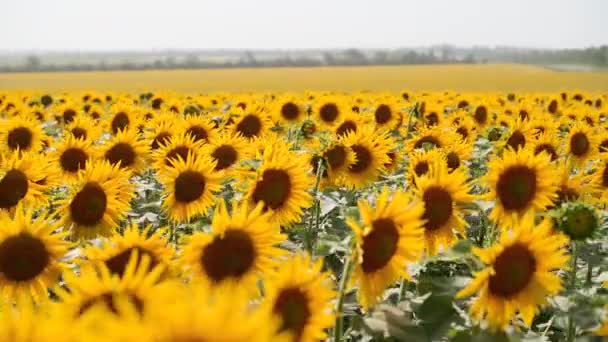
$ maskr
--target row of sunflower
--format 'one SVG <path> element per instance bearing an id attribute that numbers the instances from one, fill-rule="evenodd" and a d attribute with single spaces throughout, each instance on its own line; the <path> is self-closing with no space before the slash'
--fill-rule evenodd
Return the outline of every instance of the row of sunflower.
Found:
<path id="1" fill-rule="evenodd" d="M 599 326 L 604 311 L 599 306 L 592 324 L 580 325 L 572 308 L 565 311 L 565 328 L 560 326 L 554 298 L 574 298 L 580 286 L 599 295 L 605 258 L 603 224 L 608 193 L 608 133 L 606 95 L 571 92 L 558 94 L 360 93 L 353 94 L 310 92 L 303 94 L 246 93 L 193 95 L 169 93 L 122 94 L 89 92 L 62 94 L 0 93 L 0 285 L 2 297 L 0 336 L 9 341 L 80 341 L 109 340 L 168 341 L 321 340 L 332 336 L 336 340 L 394 336 L 395 329 L 376 329 L 369 318 L 387 302 L 403 310 L 418 325 L 425 326 L 424 315 L 411 303 L 422 292 L 416 287 L 429 272 L 444 272 L 439 264 L 448 261 L 450 277 L 465 279 L 447 303 L 463 310 L 458 321 L 450 321 L 451 331 L 427 329 L 422 340 L 462 336 L 462 330 L 521 335 L 521 328 L 560 340 L 608 330 Z M 587 266 L 587 281 L 582 286 L 576 277 L 582 266 Z M 452 257 L 466 246 L 466 256 Z M 416 299 L 428 304 L 435 296 Z"/>

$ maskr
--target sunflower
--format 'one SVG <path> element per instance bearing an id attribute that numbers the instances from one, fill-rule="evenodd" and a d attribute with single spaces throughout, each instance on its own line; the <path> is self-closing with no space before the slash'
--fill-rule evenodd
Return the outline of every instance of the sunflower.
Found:
<path id="1" fill-rule="evenodd" d="M 515 119 L 508 125 L 507 132 L 504 137 L 504 148 L 509 148 L 515 150 L 523 148 L 532 140 L 532 135 L 533 131 L 529 125 L 529 122 L 526 120 L 519 119 Z"/>
<path id="2" fill-rule="evenodd" d="M 48 202 L 48 198 L 45 192 L 50 189 L 54 182 L 46 182 L 53 178 L 52 169 L 48 167 L 47 159 L 33 153 L 14 153 L 4 156 L 0 156 L 0 209 L 5 209 L 9 210 L 15 207 L 19 203 L 23 203 L 25 206 L 37 208 L 44 206 Z"/>
<path id="3" fill-rule="evenodd" d="M 0 141 L 2 142 L 0 148 L 7 151 L 12 152 L 18 151 L 23 152 L 29 152 L 38 153 L 42 148 L 42 139 L 45 138 L 45 134 L 39 124 L 34 120 L 23 117 L 16 117 L 2 122 L 0 125 Z"/>
<path id="4" fill-rule="evenodd" d="M 471 158 L 473 147 L 471 144 L 461 141 L 456 141 L 452 143 L 441 148 L 440 150 L 444 153 L 449 172 L 451 172 L 457 169 L 465 169 L 465 162 Z"/>
<path id="5" fill-rule="evenodd" d="M 312 197 L 307 191 L 313 187 L 314 179 L 308 174 L 309 166 L 306 159 L 300 157 L 293 152 L 289 151 L 286 145 L 267 146 L 264 151 L 261 168 L 257 171 L 255 180 L 249 187 L 246 197 L 253 208 L 260 202 L 264 202 L 264 210 L 272 210 L 271 220 L 275 221 L 281 225 L 287 225 L 299 221 L 304 209 L 312 206 Z"/>
<path id="6" fill-rule="evenodd" d="M 583 167 L 586 162 L 596 157 L 599 152 L 599 143 L 597 138 L 593 131 L 593 129 L 588 127 L 587 125 L 577 121 L 570 129 L 567 139 L 567 154 L 577 167 Z"/>
<path id="7" fill-rule="evenodd" d="M 195 280 L 200 282 L 207 287 L 227 286 L 252 293 L 256 293 L 258 277 L 273 268 L 279 256 L 283 255 L 284 251 L 278 248 L 278 244 L 286 240 L 286 236 L 281 234 L 279 225 L 273 220 L 270 212 L 263 213 L 263 204 L 259 204 L 250 212 L 247 202 L 243 202 L 235 207 L 233 214 L 229 216 L 225 203 L 221 200 L 213 216 L 212 229 L 211 233 L 194 233 L 189 239 L 184 249 L 182 261 L 187 270 L 191 272 Z"/>
<path id="8" fill-rule="evenodd" d="M 275 271 L 269 274 L 267 281 L 267 293 L 262 305 L 265 310 L 271 313 L 280 323 L 279 332 L 289 332 L 293 341 L 319 341 L 327 338 L 325 330 L 333 326 L 335 316 L 332 310 L 332 303 L 336 296 L 333 283 L 329 273 L 323 271 L 322 259 L 313 262 L 307 254 L 296 254 L 287 261 L 283 262 Z"/>
<path id="9" fill-rule="evenodd" d="M 414 137 L 407 141 L 407 150 L 411 151 L 423 148 L 427 145 L 432 148 L 439 148 L 447 145 L 455 141 L 461 140 L 461 136 L 456 133 L 452 127 L 434 126 L 429 128 L 423 127 L 418 127 Z"/>
<path id="10" fill-rule="evenodd" d="M 163 229 L 158 229 L 152 232 L 150 225 L 140 230 L 137 224 L 131 223 L 122 234 L 117 233 L 113 235 L 100 246 L 96 246 L 87 248 L 84 253 L 88 261 L 95 263 L 104 263 L 110 272 L 120 276 L 124 276 L 133 250 L 137 250 L 139 255 L 138 264 L 140 263 L 143 256 L 146 255 L 150 258 L 150 266 L 153 268 L 161 264 L 166 271 L 172 267 L 174 252 L 163 235 Z"/>
<path id="11" fill-rule="evenodd" d="M 472 118 L 468 116 L 462 116 L 457 123 L 454 123 L 450 126 L 454 132 L 456 132 L 461 141 L 468 143 L 476 141 L 477 133 L 476 127 L 474 122 Z"/>
<path id="12" fill-rule="evenodd" d="M 424 249 L 423 230 L 423 222 L 422 218 L 424 210 L 422 203 L 415 201 L 408 195 L 402 192 L 394 192 L 389 200 L 389 192 L 385 188 L 377 199 L 375 206 L 369 204 L 364 201 L 359 201 L 358 205 L 361 215 L 362 225 L 352 219 L 348 219 L 347 223 L 354 232 L 356 239 L 355 252 L 353 256 L 356 263 L 351 281 L 353 286 L 358 284 L 359 288 L 357 295 L 359 302 L 366 311 L 377 303 L 386 288 L 401 278 L 409 278 L 410 276 L 407 271 L 408 264 L 418 261 Z"/>
<path id="13" fill-rule="evenodd" d="M 529 216 L 518 224 L 517 228 L 510 232 L 501 234 L 500 241 L 487 249 L 473 248 L 474 252 L 487 267 L 476 274 L 474 280 L 457 294 L 459 298 L 466 297 L 478 292 L 479 296 L 474 299 L 470 310 L 472 317 L 478 321 L 487 321 L 490 326 L 495 329 L 505 329 L 511 321 L 515 319 L 517 314 L 522 318 L 525 326 L 529 327 L 540 306 L 546 304 L 548 297 L 558 294 L 562 288 L 561 279 L 554 271 L 566 268 L 569 258 L 564 247 L 568 242 L 567 238 L 561 234 L 552 232 L 550 221 L 546 220 L 535 226 L 533 217 Z"/>
<path id="14" fill-rule="evenodd" d="M 231 123 L 227 124 L 226 130 L 232 132 L 237 135 L 240 135 L 248 139 L 255 139 L 263 136 L 268 133 L 268 132 L 272 126 L 272 122 L 269 118 L 267 113 L 263 107 L 256 107 L 248 110 L 238 110 L 233 112 L 234 116 Z"/>
<path id="15" fill-rule="evenodd" d="M 439 125 L 443 122 L 444 116 L 444 110 L 443 106 L 437 105 L 427 106 L 422 116 L 422 121 L 426 127 L 430 127 Z"/>
<path id="16" fill-rule="evenodd" d="M 312 119 L 323 127 L 330 128 L 334 127 L 341 122 L 344 115 L 349 110 L 346 106 L 341 98 L 333 96 L 328 96 L 317 99 L 312 108 Z"/>
<path id="17" fill-rule="evenodd" d="M 110 112 L 111 113 L 107 121 L 108 126 L 108 130 L 111 134 L 116 135 L 121 131 L 132 130 L 137 129 L 140 121 L 139 114 L 137 111 L 135 106 L 124 103 L 116 103 L 111 107 Z"/>
<path id="18" fill-rule="evenodd" d="M 535 212 L 543 210 L 552 204 L 557 195 L 557 178 L 553 172 L 549 155 L 545 153 L 534 155 L 530 148 L 516 151 L 505 150 L 502 156 L 488 162 L 489 172 L 483 179 L 490 188 L 490 192 L 483 197 L 489 200 L 496 200 L 496 204 L 489 217 L 496 222 L 504 223 L 508 226 L 512 226 L 523 217 L 536 214 Z"/>
<path id="19" fill-rule="evenodd" d="M 434 163 L 442 163 L 447 165 L 447 160 L 445 154 L 442 150 L 436 149 L 426 151 L 424 150 L 417 150 L 409 154 L 409 161 L 406 176 L 410 184 L 415 185 L 415 178 L 423 176 L 427 174 Z"/>
<path id="20" fill-rule="evenodd" d="M 93 119 L 89 117 L 85 116 L 77 116 L 73 121 L 66 125 L 65 130 L 65 136 L 67 137 L 72 136 L 78 139 L 81 139 L 93 142 L 100 138 L 102 130 L 99 124 Z"/>
<path id="21" fill-rule="evenodd" d="M 598 141 L 598 149 L 600 153 L 607 153 L 608 151 L 608 131 L 605 130 L 600 133 L 599 133 L 597 137 Z"/>
<path id="22" fill-rule="evenodd" d="M 192 217 L 204 214 L 215 202 L 215 196 L 221 189 L 222 175 L 214 171 L 217 163 L 206 156 L 190 156 L 185 159 L 172 159 L 171 166 L 164 168 L 159 175 L 159 179 L 165 188 L 164 194 L 165 194 L 162 205 L 164 210 L 168 213 L 170 219 L 175 222 L 188 222 Z"/>
<path id="23" fill-rule="evenodd" d="M 537 138 L 531 141 L 531 148 L 533 151 L 534 155 L 538 155 L 544 153 L 550 156 L 551 162 L 554 162 L 560 158 L 560 141 L 558 137 L 554 134 L 546 133 L 544 132 L 539 134 Z"/>
<path id="24" fill-rule="evenodd" d="M 163 144 L 159 144 L 159 147 L 152 152 L 153 166 L 157 171 L 162 170 L 170 166 L 177 160 L 185 161 L 191 157 L 196 158 L 200 155 L 209 155 L 207 151 L 208 145 L 201 141 L 195 141 L 193 136 L 182 134 L 177 134 L 164 139 L 165 143 Z"/>
<path id="25" fill-rule="evenodd" d="M 426 243 L 426 250 L 429 255 L 435 255 L 440 247 L 447 248 L 453 245 L 457 238 L 454 234 L 465 235 L 466 223 L 462 217 L 460 208 L 465 204 L 472 202 L 475 197 L 470 194 L 470 186 L 467 182 L 467 175 L 461 170 L 455 170 L 449 173 L 447 165 L 435 160 L 429 167 L 429 171 L 425 175 L 415 178 L 415 194 L 424 204 L 424 212 L 422 216 L 424 223 L 424 232 Z"/>
<path id="26" fill-rule="evenodd" d="M 597 185 L 594 183 L 592 175 L 587 175 L 582 172 L 573 173 L 570 167 L 566 163 L 562 163 L 559 166 L 558 173 L 560 177 L 558 184 L 557 197 L 554 202 L 554 206 L 558 207 L 563 203 L 576 201 L 587 197 L 591 194 L 595 193 Z"/>
<path id="27" fill-rule="evenodd" d="M 293 96 L 283 96 L 278 100 L 274 102 L 272 109 L 272 113 L 275 121 L 282 124 L 291 125 L 296 124 L 302 121 L 307 115 L 306 110 L 297 98 Z"/>
<path id="28" fill-rule="evenodd" d="M 119 166 L 122 169 L 128 170 L 134 173 L 137 173 L 143 170 L 146 166 L 146 160 L 149 147 L 144 140 L 139 139 L 139 136 L 136 129 L 131 129 L 129 130 L 121 130 L 101 147 L 101 151 L 103 158 L 113 165 Z"/>
<path id="29" fill-rule="evenodd" d="M 608 200 L 608 158 L 604 157 L 598 164 L 594 173 L 593 174 L 593 183 L 596 188 L 594 192 L 600 200 L 600 204 L 605 207 Z"/>
<path id="30" fill-rule="evenodd" d="M 181 120 L 177 120 L 176 116 L 171 113 L 162 113 L 155 117 L 146 124 L 150 128 L 144 132 L 144 140 L 149 141 L 150 150 L 153 152 L 165 145 L 169 143 L 171 138 L 178 135 L 178 132 L 184 131 L 180 126 Z M 194 141 L 194 137 L 190 139 Z"/>
<path id="31" fill-rule="evenodd" d="M 184 120 L 182 127 L 184 135 L 191 136 L 194 142 L 208 143 L 215 136 L 216 132 L 214 128 L 212 123 L 205 116 L 199 115 L 190 115 L 192 116 L 187 116 Z"/>
<path id="32" fill-rule="evenodd" d="M 488 104 L 484 101 L 479 103 L 473 107 L 472 113 L 472 117 L 477 127 L 478 131 L 481 131 L 490 124 L 492 120 L 490 108 Z"/>
<path id="33" fill-rule="evenodd" d="M 538 136 L 541 134 L 545 134 L 550 136 L 554 136 L 558 134 L 559 126 L 559 121 L 555 120 L 553 116 L 545 112 L 534 112 L 534 114 L 529 122 L 529 126 L 532 130 L 532 135 Z"/>
<path id="34" fill-rule="evenodd" d="M 57 122 L 60 123 L 68 124 L 73 121 L 81 110 L 80 106 L 73 102 L 67 102 L 57 106 L 54 110 L 56 117 Z"/>
<path id="35" fill-rule="evenodd" d="M 2 229 L 0 229 L 0 284 L 5 302 L 10 302 L 31 297 L 36 302 L 47 299 L 47 287 L 55 285 L 64 267 L 60 260 L 69 248 L 69 243 L 64 240 L 65 233 L 53 233 L 58 227 L 46 214 L 38 214 L 34 219 L 34 210 L 18 205 L 12 218 L 5 212 L 0 212 L 0 220 Z"/>
<path id="36" fill-rule="evenodd" d="M 154 296 L 154 285 L 158 283 L 160 276 L 164 270 L 161 264 L 153 268 L 150 264 L 150 258 L 146 255 L 140 257 L 136 249 L 129 257 L 125 271 L 124 276 L 120 276 L 111 272 L 104 263 L 88 264 L 82 264 L 79 276 L 72 272 L 64 272 L 65 287 L 57 286 L 54 290 L 60 300 L 62 310 L 60 314 L 66 322 L 78 321 L 101 310 L 105 313 L 119 316 L 134 311 L 140 316 L 145 316 L 151 312 L 151 303 Z"/>
<path id="37" fill-rule="evenodd" d="M 361 188 L 377 180 L 380 175 L 386 171 L 385 165 L 391 162 L 390 158 L 388 154 L 391 150 L 393 143 L 391 139 L 387 134 L 379 132 L 373 132 L 370 127 L 363 127 L 355 132 L 348 133 L 343 139 L 343 143 L 351 148 L 355 155 L 355 163 L 349 166 L 345 175 L 342 179 L 341 184 L 352 189 Z"/>
<path id="38" fill-rule="evenodd" d="M 344 116 L 341 122 L 337 124 L 334 129 L 335 135 L 339 138 L 348 135 L 349 132 L 356 132 L 358 128 L 364 125 L 363 121 L 360 115 L 351 111 L 347 111 Z"/>
<path id="39" fill-rule="evenodd" d="M 208 151 L 212 160 L 216 161 L 216 165 L 214 171 L 223 172 L 231 172 L 239 162 L 253 158 L 253 150 L 247 139 L 240 135 L 236 135 L 228 132 L 225 132 L 216 136 L 209 145 Z"/>
<path id="40" fill-rule="evenodd" d="M 87 163 L 85 169 L 79 172 L 77 181 L 68 188 L 67 198 L 61 201 L 61 222 L 67 229 L 71 229 L 74 236 L 81 238 L 91 238 L 112 235 L 113 229 L 117 227 L 129 208 L 129 204 L 134 195 L 133 187 L 129 182 L 129 173 L 115 165 L 111 165 L 106 161 L 101 160 Z"/>
<path id="41" fill-rule="evenodd" d="M 33 305 L 21 305 L 17 307 L 5 306 L 0 314 L 0 340 L 14 342 L 39 342 L 43 341 L 66 342 L 75 342 L 83 340 L 82 338 L 81 329 L 76 329 L 71 326 L 70 329 L 66 329 L 64 323 L 44 310 L 37 310 Z M 97 340 L 85 339 L 88 341 L 95 341 Z"/>
<path id="42" fill-rule="evenodd" d="M 79 171 L 85 169 L 86 164 L 96 158 L 96 150 L 94 150 L 90 140 L 85 140 L 81 138 L 76 138 L 70 135 L 58 142 L 52 155 L 52 161 L 60 171 L 62 176 L 66 177 L 68 179 L 77 179 Z"/>
<path id="43" fill-rule="evenodd" d="M 396 104 L 391 101 L 381 101 L 375 105 L 373 109 L 373 121 L 378 129 L 384 129 L 389 129 L 387 130 L 395 129 L 400 123 L 402 119 L 401 113 Z"/>
<path id="44" fill-rule="evenodd" d="M 224 341 L 247 342 L 265 342 L 269 341 L 288 342 L 288 336 L 274 336 L 279 323 L 265 311 L 248 306 L 248 296 L 241 291 L 234 292 L 230 287 L 210 290 L 198 285 L 186 285 L 176 282 L 159 289 L 161 294 L 156 296 L 161 298 L 156 300 L 155 307 L 163 309 L 156 310 L 144 318 L 144 326 L 142 330 L 143 341 L 165 342 L 190 341 Z M 175 293 L 188 300 L 175 300 Z"/>

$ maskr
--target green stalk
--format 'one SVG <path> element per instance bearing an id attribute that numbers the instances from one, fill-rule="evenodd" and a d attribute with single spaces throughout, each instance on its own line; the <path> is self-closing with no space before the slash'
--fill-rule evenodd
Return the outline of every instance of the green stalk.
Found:
<path id="1" fill-rule="evenodd" d="M 335 312 L 336 312 L 336 319 L 334 331 L 334 342 L 338 342 L 342 339 L 344 322 L 343 314 L 342 310 L 343 310 L 344 297 L 352 271 L 353 263 L 353 255 L 352 250 L 354 246 L 353 241 L 349 245 L 349 253 L 346 257 L 345 262 L 343 266 L 342 276 L 340 280 L 339 286 L 339 290 L 337 300 Z"/>
<path id="2" fill-rule="evenodd" d="M 397 301 L 397 305 L 401 302 L 405 294 L 405 289 L 407 282 L 407 281 L 404 277 L 401 281 L 398 296 Z"/>
<path id="3" fill-rule="evenodd" d="M 316 178 L 314 190 L 314 215 L 311 215 L 308 226 L 307 230 L 304 235 L 304 240 L 305 248 L 312 257 L 314 251 L 315 237 L 318 231 L 320 222 L 320 199 L 318 198 L 319 188 L 324 166 L 323 159 L 319 159 L 317 166 Z"/>
<path id="4" fill-rule="evenodd" d="M 572 261 L 570 273 L 570 280 L 569 289 L 574 290 L 576 285 L 577 269 L 576 271 L 578 255 L 576 243 L 574 240 L 572 243 Z M 573 342 L 575 337 L 575 333 L 574 320 L 572 312 L 569 312 L 568 319 L 567 342 Z"/>

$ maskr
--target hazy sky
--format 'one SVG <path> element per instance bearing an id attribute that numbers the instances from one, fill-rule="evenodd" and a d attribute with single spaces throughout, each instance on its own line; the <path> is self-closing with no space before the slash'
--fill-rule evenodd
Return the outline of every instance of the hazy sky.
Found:
<path id="1" fill-rule="evenodd" d="M 309 0 L 296 2 L 287 0 L 166 0 L 5 0 L 0 21 L 0 50 L 96 50 L 168 48 L 293 48 L 402 47 L 447 43 L 464 46 L 477 45 L 508 45 L 528 47 L 581 47 L 608 43 L 608 0 L 442 0 Z"/>

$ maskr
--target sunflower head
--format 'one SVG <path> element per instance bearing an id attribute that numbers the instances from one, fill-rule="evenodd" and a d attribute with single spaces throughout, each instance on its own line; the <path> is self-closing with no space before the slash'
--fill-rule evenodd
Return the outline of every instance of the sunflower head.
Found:
<path id="1" fill-rule="evenodd" d="M 598 229 L 600 225 L 600 220 L 594 208 L 582 202 L 576 202 L 572 203 L 565 203 L 559 210 L 555 218 L 557 228 L 565 234 L 572 240 L 585 240 L 592 237 Z"/>

